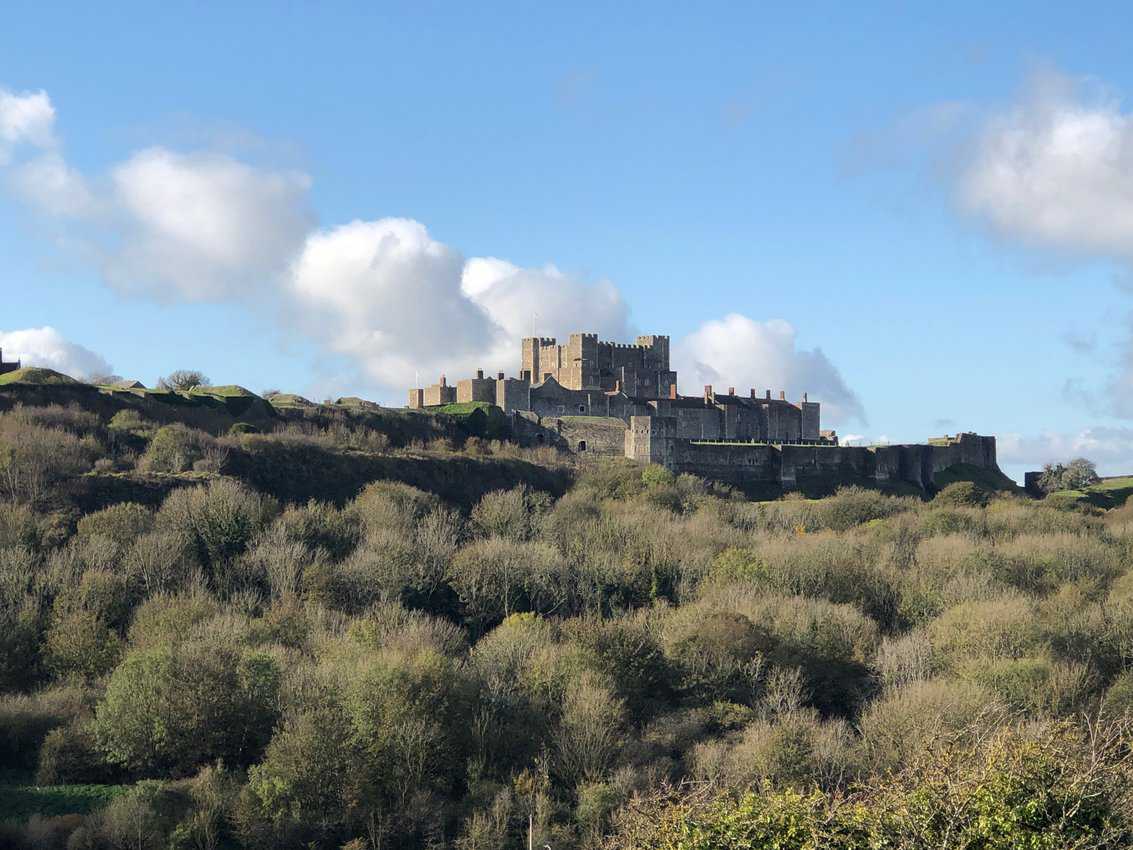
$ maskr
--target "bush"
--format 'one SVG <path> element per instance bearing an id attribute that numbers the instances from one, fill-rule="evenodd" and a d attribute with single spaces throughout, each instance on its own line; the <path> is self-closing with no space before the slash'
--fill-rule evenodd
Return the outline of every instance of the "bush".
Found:
<path id="1" fill-rule="evenodd" d="M 191 469 L 195 463 L 204 457 L 206 449 L 213 444 L 213 439 L 203 432 L 193 430 L 180 423 L 174 423 L 160 427 L 154 435 L 139 462 L 139 468 L 151 472 L 179 473 Z"/>
<path id="2" fill-rule="evenodd" d="M 67 725 L 85 712 L 86 693 L 82 687 L 71 682 L 51 686 L 31 694 L 8 694 L 0 697 L 0 763 L 9 768 L 34 769 L 42 742 L 52 730 Z"/>
<path id="3" fill-rule="evenodd" d="M 131 651 L 111 676 L 104 698 L 97 708 L 96 729 L 99 743 L 113 762 L 141 775 L 184 775 L 218 758 L 233 766 L 245 766 L 255 761 L 268 741 L 276 719 L 280 671 L 277 662 L 265 653 L 245 650 L 220 641 L 194 641 Z"/>
<path id="4" fill-rule="evenodd" d="M 933 503 L 937 505 L 956 507 L 984 507 L 988 503 L 989 493 L 971 481 L 958 481 L 944 487 L 933 497 Z"/>
<path id="5" fill-rule="evenodd" d="M 84 516 L 77 524 L 77 535 L 88 537 L 98 535 L 109 538 L 121 547 L 127 547 L 138 537 L 152 529 L 154 522 L 153 512 L 143 505 L 128 502 L 118 504 Z"/>
<path id="6" fill-rule="evenodd" d="M 569 574 L 559 554 L 551 547 L 541 543 L 517 543 L 497 538 L 491 538 L 470 545 L 458 553 L 452 564 L 448 578 L 450 584 L 460 600 L 466 621 L 479 632 L 485 631 L 513 613 L 525 611 L 546 612 L 572 610 L 574 597 Z"/>
<path id="7" fill-rule="evenodd" d="M 474 507 L 471 514 L 472 525 L 484 536 L 493 536 L 517 542 L 527 541 L 536 536 L 544 516 L 550 508 L 550 497 L 542 491 L 533 491 L 524 484 L 510 490 L 491 492 L 482 497 Z"/>
<path id="8" fill-rule="evenodd" d="M 107 764 L 100 749 L 89 720 L 83 719 L 55 728 L 48 733 L 39 752 L 35 781 L 39 785 L 112 784 L 120 780 L 120 772 L 112 766 Z"/>
<path id="9" fill-rule="evenodd" d="M 67 478 L 75 476 L 87 470 L 100 451 L 99 447 L 64 430 L 39 426 L 18 412 L 0 415 L 0 491 L 11 501 L 24 501 L 34 506 L 44 501 L 55 485 Z"/>
<path id="10" fill-rule="evenodd" d="M 250 542 L 276 514 L 278 507 L 274 500 L 259 494 L 231 479 L 211 480 L 206 486 L 178 489 L 169 495 L 156 516 L 158 527 L 192 541 L 202 564 L 206 565 L 209 577 L 219 589 L 230 590 L 236 586 L 230 568 L 235 558 L 244 552 Z"/>

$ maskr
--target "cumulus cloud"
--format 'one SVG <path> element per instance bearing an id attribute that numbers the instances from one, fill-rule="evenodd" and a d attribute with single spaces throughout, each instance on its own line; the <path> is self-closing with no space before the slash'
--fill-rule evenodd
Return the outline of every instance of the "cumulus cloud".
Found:
<path id="1" fill-rule="evenodd" d="M 610 280 L 584 280 L 550 264 L 526 268 L 496 257 L 471 257 L 431 237 L 423 223 L 398 217 L 359 221 L 316 230 L 309 199 L 310 179 L 303 173 L 259 167 L 216 152 L 181 153 L 157 146 L 136 152 L 103 175 L 87 176 L 68 164 L 54 135 L 55 110 L 45 92 L 15 95 L 0 89 L 0 165 L 6 165 L 7 184 L 17 196 L 66 229 L 67 241 L 98 260 L 106 281 L 122 293 L 166 300 L 238 300 L 251 293 L 272 295 L 271 309 L 327 350 L 354 362 L 369 382 L 385 388 L 404 388 L 418 375 L 431 382 L 442 370 L 455 377 L 476 369 L 517 371 L 520 359 L 519 338 L 533 334 L 560 337 L 582 330 L 615 340 L 631 339 L 628 304 Z M 797 349 L 794 328 L 782 321 L 760 323 L 735 315 L 705 325 L 675 348 L 675 363 L 685 381 L 765 385 L 811 395 L 827 404 L 825 418 L 863 417 L 860 404 L 822 351 Z M 91 363 L 83 371 L 103 371 L 104 364 Z"/>
<path id="2" fill-rule="evenodd" d="M 0 164 L 6 163 L 17 146 L 25 144 L 40 149 L 47 149 L 55 146 L 54 124 L 55 110 L 45 91 L 17 93 L 0 87 Z"/>
<path id="3" fill-rule="evenodd" d="M 1016 433 L 1000 435 L 997 440 L 997 456 L 1001 464 L 1038 470 L 1047 462 L 1064 462 L 1075 457 L 1084 456 L 1094 461 L 1102 474 L 1121 474 L 1133 467 L 1133 427 L 1093 427 L 1074 432 L 1046 432 L 1035 435 L 1027 435 Z"/>
<path id="4" fill-rule="evenodd" d="M 74 377 L 85 378 L 94 375 L 106 375 L 112 371 L 110 365 L 103 357 L 83 346 L 69 341 L 54 327 L 44 327 L 0 332 L 0 345 L 5 361 L 19 360 L 24 367 L 32 366 L 48 368 Z"/>
<path id="5" fill-rule="evenodd" d="M 460 287 L 464 259 L 457 251 L 431 238 L 423 224 L 412 220 L 391 218 L 374 221 L 359 221 L 311 235 L 291 270 L 288 288 L 296 306 L 295 316 L 303 328 L 332 350 L 356 360 L 371 379 L 387 386 L 409 386 L 417 369 L 426 372 L 465 368 L 498 342 L 499 329 L 483 309 L 466 296 Z"/>
<path id="6" fill-rule="evenodd" d="M 112 171 L 113 206 L 121 229 L 119 250 L 107 256 L 107 276 L 120 289 L 199 301 L 220 298 L 253 290 L 283 271 L 288 261 L 299 251 L 314 220 L 308 205 L 309 178 L 302 173 L 259 169 L 222 155 L 177 153 L 159 147 L 140 151 Z"/>
<path id="7" fill-rule="evenodd" d="M 459 251 L 432 238 L 422 223 L 407 219 L 390 218 L 359 222 L 311 234 L 289 275 L 288 286 L 295 321 L 337 353 L 354 358 L 371 379 L 391 388 L 407 385 L 417 372 L 431 382 L 443 371 L 455 376 L 477 369 L 516 371 L 520 361 L 519 338 L 530 334 L 534 325 L 541 335 L 562 335 L 583 328 L 624 339 L 629 311 L 618 290 L 607 281 L 587 284 L 549 265 L 539 269 L 523 268 L 496 258 L 473 258 L 466 261 Z"/>
<path id="8" fill-rule="evenodd" d="M 746 388 L 785 390 L 791 400 L 797 400 L 805 392 L 810 397 L 823 403 L 823 422 L 839 423 L 855 419 L 864 422 L 865 416 L 860 400 L 848 386 L 837 369 L 820 349 L 799 349 L 795 327 L 783 320 L 756 321 L 740 314 L 730 314 L 723 319 L 706 322 L 674 346 L 673 359 L 682 386 L 712 384 L 719 388 L 725 385 Z"/>
<path id="9" fill-rule="evenodd" d="M 83 245 L 85 254 L 100 258 L 107 281 L 121 291 L 164 299 L 211 300 L 246 294 L 276 280 L 300 249 L 314 222 L 309 203 L 310 178 L 299 172 L 260 168 L 217 153 L 180 153 L 156 146 L 135 153 L 104 176 L 90 179 L 68 163 L 54 134 L 55 110 L 46 92 L 16 94 L 0 88 L 0 165 L 6 166 L 6 182 L 13 193 L 41 213 L 70 228 L 68 240 Z"/>
<path id="10" fill-rule="evenodd" d="M 598 333 L 602 339 L 629 339 L 629 308 L 619 290 L 608 280 L 588 282 L 565 273 L 551 263 L 537 269 L 520 267 L 503 260 L 488 257 L 469 259 L 462 272 L 461 289 L 469 298 L 483 309 L 503 332 L 498 338 L 498 345 L 486 353 L 494 369 L 497 364 L 518 365 L 520 358 L 519 339 L 525 336 L 551 336 L 564 339 L 572 332 L 584 331 Z"/>
<path id="11" fill-rule="evenodd" d="M 988 222 L 1003 235 L 1035 245 L 1073 253 L 1114 257 L 1126 261 L 1133 261 L 1133 116 L 1122 111 L 1115 97 L 1091 88 L 1086 81 L 1074 81 L 1053 73 L 1037 79 L 1030 94 L 1021 103 L 987 121 L 961 170 L 959 190 L 963 207 Z"/>

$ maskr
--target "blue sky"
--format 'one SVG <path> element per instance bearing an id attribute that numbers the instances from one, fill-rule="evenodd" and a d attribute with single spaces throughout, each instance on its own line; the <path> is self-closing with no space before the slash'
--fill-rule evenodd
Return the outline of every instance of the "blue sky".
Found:
<path id="1" fill-rule="evenodd" d="M 705 381 L 806 392 L 829 404 L 828 424 L 868 439 L 911 440 L 958 428 L 1000 435 L 1002 464 L 1014 475 L 1045 461 L 1086 453 L 1109 472 L 1133 471 L 1131 327 L 1133 264 L 1133 72 L 1127 38 L 1133 15 L 1123 3 L 1041 9 L 1037 4 L 721 4 L 260 4 L 112 4 L 6 4 L 0 44 L 0 278 L 5 293 L 0 342 L 8 351 L 88 370 L 97 365 L 148 382 L 177 367 L 200 367 L 218 382 L 288 389 L 319 396 L 353 393 L 401 404 L 404 385 L 475 367 L 513 371 L 516 329 L 560 334 L 584 327 L 608 334 L 669 333 L 680 356 L 682 392 L 695 393 Z"/>

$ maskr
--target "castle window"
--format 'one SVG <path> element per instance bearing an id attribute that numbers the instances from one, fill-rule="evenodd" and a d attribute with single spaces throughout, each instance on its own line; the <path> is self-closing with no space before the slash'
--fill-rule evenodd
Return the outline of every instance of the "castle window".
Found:
<path id="1" fill-rule="evenodd" d="M 578 412 L 581 413 L 585 413 L 585 409 L 586 409 L 584 404 L 579 404 L 578 407 Z"/>
<path id="2" fill-rule="evenodd" d="M 580 440 L 578 444 L 578 452 L 585 452 L 587 448 L 586 440 Z"/>

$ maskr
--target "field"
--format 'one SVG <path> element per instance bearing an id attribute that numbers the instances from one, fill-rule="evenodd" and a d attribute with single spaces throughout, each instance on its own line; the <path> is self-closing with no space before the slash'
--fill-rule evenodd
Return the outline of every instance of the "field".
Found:
<path id="1" fill-rule="evenodd" d="M 1082 497 L 1030 500 L 998 480 L 974 480 L 961 468 L 935 492 L 897 495 L 847 486 L 828 498 L 752 502 L 725 486 L 612 457 L 577 467 L 568 456 L 481 436 L 459 419 L 492 415 L 480 408 L 404 414 L 355 403 L 311 406 L 234 429 L 226 403 L 249 398 L 231 388 L 177 405 L 85 389 L 56 404 L 22 390 L 0 413 L 0 846 L 19 848 L 370 848 L 488 850 L 528 847 L 711 850 L 729 848 L 1121 848 L 1133 842 L 1133 506 L 1122 503 L 1132 479 L 1109 479 Z"/>

